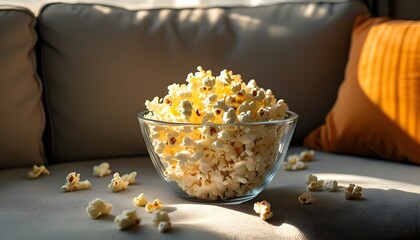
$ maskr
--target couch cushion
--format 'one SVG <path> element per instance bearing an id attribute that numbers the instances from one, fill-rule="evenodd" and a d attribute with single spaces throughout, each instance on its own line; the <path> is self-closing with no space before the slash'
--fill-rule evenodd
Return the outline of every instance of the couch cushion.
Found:
<path id="1" fill-rule="evenodd" d="M 91 4 L 49 4 L 40 12 L 39 25 L 42 40 L 41 61 L 51 127 L 53 158 L 57 161 L 64 161 L 139 154 L 146 154 L 146 149 L 142 140 L 136 117 L 137 113 L 145 109 L 144 101 L 157 95 L 163 96 L 169 83 L 184 83 L 187 74 L 194 71 L 198 65 L 217 71 L 227 68 L 241 74 L 246 81 L 255 78 L 261 87 L 272 89 L 275 95 L 286 100 L 292 110 L 301 115 L 294 140 L 300 142 L 308 131 L 319 125 L 335 100 L 337 90 L 343 75 L 352 23 L 357 14 L 366 12 L 365 6 L 359 1 L 308 2 L 304 1 L 280 1 L 281 3 L 266 6 L 187 9 L 156 9 L 129 11 L 121 8 Z"/>
<path id="2" fill-rule="evenodd" d="M 58 239 L 64 240 L 81 239 L 159 239 L 163 238 L 178 239 L 221 239 L 416 239 L 420 234 L 419 222 L 420 218 L 420 180 L 418 176 L 419 167 L 406 164 L 317 152 L 315 160 L 309 163 L 308 169 L 295 172 L 279 171 L 269 186 L 254 200 L 240 205 L 228 206 L 205 205 L 191 202 L 178 198 L 160 178 L 148 157 L 109 159 L 58 164 L 48 167 L 52 175 L 33 180 L 24 179 L 29 168 L 0 171 L 0 229 L 3 239 Z M 151 215 L 145 212 L 143 208 L 136 208 L 138 215 L 143 219 L 140 227 L 119 232 L 112 220 L 125 209 L 133 208 L 132 199 L 143 192 L 149 201 L 158 198 L 162 200 L 173 223 L 173 230 L 162 235 L 151 223 Z M 336 179 L 342 187 L 354 183 L 363 187 L 363 200 L 345 200 L 343 191 L 335 192 L 310 192 L 317 200 L 311 205 L 301 205 L 297 199 L 300 194 L 307 191 L 305 182 L 306 176 L 312 173 L 325 180 Z M 113 172 L 117 171 L 123 174 L 136 170 L 138 174 L 137 180 L 138 184 L 129 186 L 124 192 L 112 193 L 107 187 L 112 177 L 111 175 L 102 178 L 92 177 L 92 167 L 103 161 L 108 161 Z M 98 197 L 113 205 L 112 216 L 92 220 L 85 212 L 88 203 Z M 92 189 L 66 193 L 60 188 L 65 182 L 65 178 L 70 171 L 75 171 L 81 174 L 81 179 L 91 181 Z M 266 223 L 253 211 L 253 203 L 265 199 L 271 203 L 274 216 Z M 298 153 L 304 148 L 291 148 L 290 154 Z"/>
<path id="3" fill-rule="evenodd" d="M 34 49 L 37 37 L 34 30 L 35 18 L 32 13 L 28 10 L 21 8 L 5 6 L 0 6 L 0 111 L 1 115 L 0 120 L 0 168 L 29 166 L 33 164 L 40 164 L 44 162 L 44 157 L 42 143 L 42 137 L 45 119 L 41 99 L 41 84 L 37 76 Z"/>
<path id="4" fill-rule="evenodd" d="M 405 161 L 420 164 L 420 94 L 420 32 L 420 21 L 415 21 L 362 17 L 358 22 L 353 33 L 351 50 L 345 79 L 340 89 L 336 103 L 326 118 L 326 123 L 311 133 L 305 140 L 306 146 L 333 152 L 364 155 L 365 156 L 378 156 L 387 160 Z"/>

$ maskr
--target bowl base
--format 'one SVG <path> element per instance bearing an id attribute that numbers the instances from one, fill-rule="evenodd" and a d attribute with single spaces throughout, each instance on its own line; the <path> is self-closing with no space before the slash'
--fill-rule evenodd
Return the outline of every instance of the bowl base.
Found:
<path id="1" fill-rule="evenodd" d="M 253 189 L 245 194 L 240 196 L 224 199 L 217 200 L 207 199 L 202 199 L 192 196 L 189 195 L 177 186 L 177 184 L 172 182 L 173 183 L 169 183 L 170 188 L 175 192 L 177 196 L 181 197 L 183 199 L 193 202 L 216 205 L 238 205 L 244 203 L 253 199 L 261 193 L 264 188 L 263 186 Z"/>

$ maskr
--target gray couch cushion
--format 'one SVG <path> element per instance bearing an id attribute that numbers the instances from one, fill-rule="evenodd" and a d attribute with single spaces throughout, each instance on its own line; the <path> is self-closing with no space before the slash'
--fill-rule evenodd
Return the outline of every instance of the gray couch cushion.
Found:
<path id="1" fill-rule="evenodd" d="M 0 118 L 0 168 L 29 166 L 33 164 L 40 164 L 44 162 L 44 157 L 42 143 L 42 137 L 45 119 L 41 99 L 41 84 L 37 76 L 34 49 L 37 37 L 34 30 L 35 18 L 31 12 L 25 9 L 0 5 Z"/>
<path id="2" fill-rule="evenodd" d="M 193 203 L 178 198 L 160 178 L 153 167 L 148 157 L 107 159 L 113 172 L 117 171 L 123 174 L 134 170 L 138 171 L 137 184 L 129 186 L 127 190 L 113 194 L 107 187 L 112 175 L 102 178 L 92 177 L 92 167 L 106 160 L 65 163 L 48 167 L 52 175 L 33 180 L 25 179 L 27 168 L 0 171 L 0 231 L 3 239 L 59 239 L 63 240 L 84 239 L 203 239 L 414 239 L 420 235 L 420 179 L 418 178 L 419 166 L 317 152 L 315 161 L 309 163 L 308 169 L 296 172 L 279 171 L 268 188 L 252 201 L 237 206 L 218 206 Z M 137 208 L 137 213 L 142 219 L 141 227 L 119 232 L 112 219 L 123 210 L 133 208 L 132 199 L 143 192 L 148 200 L 161 199 L 169 212 L 173 225 L 173 230 L 163 235 L 151 225 L 151 216 L 141 208 Z M 305 178 L 312 173 L 323 179 L 335 179 L 343 186 L 354 183 L 363 187 L 363 200 L 346 201 L 343 192 L 315 192 L 311 194 L 317 199 L 312 205 L 301 205 L 296 198 L 306 190 Z M 86 214 L 85 209 L 90 201 L 98 197 L 113 205 L 112 216 L 93 220 Z M 65 183 L 65 177 L 71 171 L 81 172 L 81 179 L 92 181 L 92 189 L 66 193 L 59 188 Z M 266 199 L 271 203 L 274 217 L 265 223 L 253 210 L 253 203 Z M 299 153 L 303 148 L 292 148 L 289 153 Z"/>
<path id="3" fill-rule="evenodd" d="M 181 83 L 185 81 L 186 75 L 200 65 L 217 73 L 225 67 L 241 74 L 246 81 L 254 77 L 261 86 L 272 89 L 276 96 L 286 99 L 291 109 L 301 115 L 295 135 L 295 141 L 300 141 L 309 131 L 323 122 L 324 117 L 334 102 L 337 88 L 341 82 L 347 55 L 352 23 L 357 14 L 366 13 L 365 7 L 360 1 L 309 2 L 301 1 L 290 2 L 252 8 L 244 7 L 191 9 L 157 9 L 130 11 L 121 8 L 86 4 L 48 4 L 40 13 L 39 23 L 42 40 L 41 60 L 51 127 L 52 148 L 54 160 L 60 162 L 73 160 L 145 154 L 147 149 L 142 141 L 136 117 L 137 113 L 145 109 L 144 100 L 165 94 L 167 85 L 176 82 Z"/>

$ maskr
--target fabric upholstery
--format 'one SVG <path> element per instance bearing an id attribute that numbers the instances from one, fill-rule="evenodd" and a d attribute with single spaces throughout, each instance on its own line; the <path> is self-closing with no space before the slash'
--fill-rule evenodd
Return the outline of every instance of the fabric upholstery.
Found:
<path id="1" fill-rule="evenodd" d="M 336 98 L 336 92 L 343 75 L 352 23 L 357 14 L 366 13 L 365 5 L 358 1 L 315 2 L 293 1 L 266 6 L 193 9 L 158 9 L 130 11 L 120 8 L 91 4 L 49 4 L 40 12 L 39 27 L 42 41 L 41 52 L 42 75 L 45 82 L 45 90 L 51 123 L 52 159 L 57 162 L 118 156 L 127 156 L 146 153 L 136 118 L 137 113 L 145 109 L 144 101 L 158 95 L 163 96 L 167 91 L 166 86 L 175 82 L 182 83 L 189 72 L 193 72 L 198 65 L 217 72 L 226 68 L 241 74 L 245 82 L 253 78 L 263 87 L 272 89 L 275 95 L 286 100 L 291 110 L 299 114 L 300 118 L 293 142 L 300 142 L 307 133 L 320 124 Z"/>
<path id="2" fill-rule="evenodd" d="M 42 137 L 45 118 L 41 100 L 41 94 L 42 90 L 41 85 L 36 73 L 36 68 L 34 48 L 37 38 L 34 30 L 35 18 L 32 13 L 28 10 L 21 8 L 0 5 L 0 31 L 1 35 L 0 40 L 0 168 L 21 167 L 44 163 L 44 158 L 42 142 Z"/>
<path id="3" fill-rule="evenodd" d="M 167 239 L 258 239 L 416 239 L 420 234 L 420 180 L 418 176 L 419 166 L 340 155 L 316 152 L 316 157 L 306 170 L 294 172 L 279 171 L 268 188 L 253 200 L 244 204 L 232 206 L 222 206 L 194 203 L 178 198 L 160 178 L 148 157 L 107 159 L 59 164 L 48 167 L 52 175 L 33 180 L 24 178 L 29 168 L 0 171 L 0 231 L 3 239 L 63 239 Z M 142 218 L 142 222 L 138 228 L 119 231 L 112 220 L 125 209 L 133 208 L 132 199 L 143 192 L 149 201 L 160 198 L 169 213 L 173 226 L 172 230 L 164 234 L 159 233 L 151 223 L 151 216 L 141 208 L 136 208 L 138 215 Z M 317 200 L 311 205 L 302 205 L 296 200 L 300 194 L 307 191 L 305 181 L 308 174 L 314 174 L 323 180 L 336 179 L 340 186 L 347 186 L 351 182 L 363 187 L 363 200 L 345 200 L 343 191 L 337 192 L 310 192 Z M 138 174 L 137 180 L 138 184 L 129 186 L 127 190 L 114 194 L 107 187 L 112 175 L 102 178 L 92 177 L 92 167 L 103 161 L 108 161 L 113 172 L 117 171 L 123 174 L 136 170 Z M 88 203 L 98 197 L 113 205 L 112 216 L 92 220 L 85 212 Z M 65 182 L 65 178 L 70 171 L 75 171 L 81 174 L 81 179 L 91 181 L 92 189 L 65 193 L 60 188 Z M 274 217 L 266 223 L 253 210 L 253 203 L 265 199 L 271 203 Z M 304 148 L 292 148 L 289 154 L 298 153 Z"/>
<path id="4" fill-rule="evenodd" d="M 346 78 L 340 89 L 337 101 L 326 118 L 326 124 L 315 130 L 305 139 L 305 145 L 314 148 L 334 152 L 356 154 L 367 156 L 378 156 L 385 159 L 403 161 L 409 161 L 420 165 L 420 98 L 419 94 L 420 90 L 420 21 L 414 21 L 392 20 L 384 18 L 364 18 L 359 20 L 353 34 L 350 57 L 346 71 Z"/>
<path id="5" fill-rule="evenodd" d="M 38 26 L 42 37 L 40 56 L 47 92 L 47 109 L 52 121 L 47 144 L 53 143 L 53 158 L 60 163 L 47 166 L 52 174 L 31 181 L 25 177 L 30 168 L 29 164 L 21 164 L 26 168 L 0 169 L 0 240 L 53 239 L 203 239 L 417 239 L 420 234 L 420 191 L 419 166 L 365 158 L 317 152 L 315 161 L 310 163 L 308 169 L 297 172 L 279 171 L 269 186 L 253 201 L 234 206 L 220 206 L 188 202 L 175 196 L 159 177 L 147 156 L 123 157 L 136 154 L 145 154 L 136 118 L 136 113 L 144 108 L 144 100 L 163 93 L 169 83 L 183 81 L 187 73 L 194 70 L 198 62 L 206 68 L 216 69 L 226 67 L 243 74 L 244 78 L 254 78 L 288 101 L 291 108 L 301 116 L 298 126 L 295 140 L 299 142 L 309 130 L 321 123 L 334 101 L 344 68 L 352 20 L 356 14 L 366 12 L 360 1 L 285 0 L 282 4 L 251 9 L 244 7 L 190 9 L 178 10 L 162 9 L 131 11 L 106 6 L 53 4 L 45 7 Z M 9 102 L 18 97 L 27 100 L 31 95 L 4 90 L 4 74 L 11 70 L 2 66 L 12 60 L 3 61 L 3 56 L 9 56 L 13 49 L 22 49 L 13 45 L 4 52 L 1 44 L 15 42 L 5 37 L 13 29 L 14 36 L 23 29 L 32 28 L 33 20 L 29 13 L 4 12 L 0 10 L 0 146 L 20 147 L 19 151 L 30 153 L 26 146 L 34 131 L 43 127 L 34 111 L 19 144 L 3 141 L 3 121 L 5 100 L 16 112 L 23 101 Z M 149 200 L 162 199 L 172 220 L 173 230 L 161 235 L 152 225 L 151 216 L 137 207 L 142 222 L 139 227 L 120 232 L 114 225 L 114 217 L 125 209 L 133 208 L 132 198 L 143 192 Z M 308 174 L 315 174 L 321 179 L 336 179 L 342 187 L 354 183 L 363 186 L 363 200 L 346 201 L 342 192 L 314 192 L 315 202 L 311 205 L 300 205 L 296 198 L 306 190 L 305 179 Z M 112 177 L 98 178 L 92 176 L 92 167 L 104 161 L 109 162 L 112 170 L 123 174 L 136 170 L 138 183 L 119 193 L 112 193 L 107 187 Z M 84 212 L 88 202 L 98 197 L 114 205 L 112 216 L 93 220 Z M 81 180 L 89 179 L 92 183 L 91 190 L 66 193 L 60 188 L 71 170 L 81 173 Z M 271 203 L 274 216 L 270 221 L 262 221 L 253 210 L 253 203 L 266 199 Z M 13 61 L 13 73 L 33 72 L 26 69 L 26 61 Z M 19 162 L 9 156 L 0 156 L 0 162 L 8 167 Z M 52 0 L 12 0 L 25 4 Z M 31 50 L 23 51 L 19 56 L 33 56 Z M 16 18 L 10 26 L 3 16 Z M 303 148 L 290 149 L 290 154 L 299 153 Z M 34 82 L 29 81 L 19 85 L 29 88 Z M 149 2 L 145 1 L 125 0 L 120 2 Z M 6 122 L 14 121 L 19 122 L 20 118 L 12 118 Z M 41 88 L 35 84 L 38 95 Z M 39 98 L 35 98 L 33 104 L 39 103 Z"/>

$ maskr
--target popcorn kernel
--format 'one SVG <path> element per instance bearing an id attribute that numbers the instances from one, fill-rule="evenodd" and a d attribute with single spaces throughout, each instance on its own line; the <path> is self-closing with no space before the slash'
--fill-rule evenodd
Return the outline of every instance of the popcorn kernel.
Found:
<path id="1" fill-rule="evenodd" d="M 133 201 L 134 206 L 142 207 L 147 206 L 145 205 L 149 202 L 148 201 L 145 197 L 143 193 L 140 194 L 136 197 L 133 199 Z"/>
<path id="2" fill-rule="evenodd" d="M 121 177 L 122 180 L 129 183 L 129 185 L 135 184 L 136 182 L 136 180 L 137 172 L 135 171 L 132 172 L 128 174 L 125 174 L 122 176 Z"/>
<path id="3" fill-rule="evenodd" d="M 80 181 L 80 174 L 77 174 L 76 172 L 72 172 L 68 174 L 66 178 L 66 184 L 65 184 L 61 187 L 64 191 L 69 192 L 73 191 L 89 189 L 91 187 L 91 183 L 88 180 Z"/>
<path id="4" fill-rule="evenodd" d="M 128 181 L 124 181 L 120 176 L 118 172 L 114 173 L 112 180 L 111 178 L 111 182 L 108 186 L 112 191 L 113 192 L 117 192 L 125 190 L 128 187 L 129 183 Z"/>
<path id="5" fill-rule="evenodd" d="M 119 230 L 123 230 L 127 228 L 139 225 L 141 222 L 141 218 L 138 217 L 135 209 L 132 209 L 128 210 L 124 210 L 121 214 L 116 216 L 114 220 L 114 222 Z"/>
<path id="6" fill-rule="evenodd" d="M 302 204 L 312 204 L 313 200 L 314 200 L 312 196 L 308 193 L 304 193 L 302 194 L 298 197 L 298 201 Z"/>
<path id="7" fill-rule="evenodd" d="M 349 184 L 349 186 L 345 189 L 344 194 L 345 194 L 345 198 L 348 200 L 360 199 L 362 195 L 362 187 L 358 186 L 357 186 L 354 184 Z"/>
<path id="8" fill-rule="evenodd" d="M 86 209 L 86 211 L 88 214 L 92 219 L 100 217 L 100 216 L 109 215 L 112 210 L 112 205 L 109 203 L 105 203 L 102 199 L 98 198 L 95 199 L 91 201 Z"/>
<path id="9" fill-rule="evenodd" d="M 99 177 L 103 177 L 110 174 L 111 172 L 110 166 L 109 163 L 105 162 L 104 162 L 99 165 L 95 165 L 93 168 L 93 175 Z"/>
<path id="10" fill-rule="evenodd" d="M 151 203 L 147 203 L 145 206 L 145 211 L 149 213 L 151 213 L 155 211 L 159 211 L 163 209 L 164 207 L 161 201 L 162 200 L 156 199 Z"/>
<path id="11" fill-rule="evenodd" d="M 264 220 L 266 220 L 270 219 L 273 215 L 273 214 L 271 211 L 271 204 L 269 204 L 266 200 L 262 200 L 264 201 L 254 203 L 254 211 L 258 214 L 260 214 L 260 218 Z"/>
<path id="12" fill-rule="evenodd" d="M 33 170 L 29 172 L 28 171 L 27 177 L 31 179 L 34 179 L 40 177 L 42 175 L 49 175 L 50 173 L 47 168 L 43 165 L 37 166 L 38 165 L 33 165 Z"/>

